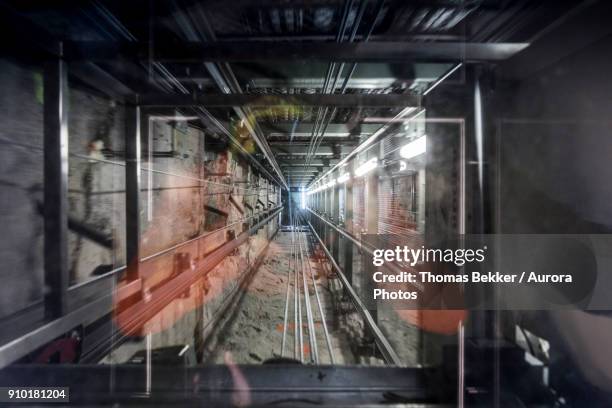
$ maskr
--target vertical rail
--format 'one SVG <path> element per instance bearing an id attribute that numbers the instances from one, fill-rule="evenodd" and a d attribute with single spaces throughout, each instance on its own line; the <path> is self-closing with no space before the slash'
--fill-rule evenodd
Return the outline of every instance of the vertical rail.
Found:
<path id="1" fill-rule="evenodd" d="M 355 233 L 353 226 L 353 178 L 351 177 L 345 184 L 345 201 L 344 199 L 345 207 L 345 227 L 348 232 L 354 235 Z M 352 285 L 353 283 L 353 246 L 349 239 L 343 239 L 344 247 L 344 265 L 342 265 L 347 278 Z M 353 172 L 353 161 L 348 166 L 347 171 Z"/>
<path id="2" fill-rule="evenodd" d="M 70 278 L 68 264 L 68 129 L 68 111 L 69 105 L 67 65 L 63 60 L 60 59 L 46 63 L 44 71 L 44 262 L 44 278 L 47 289 L 44 300 L 46 318 L 57 318 L 67 313 L 67 292 Z"/>
<path id="3" fill-rule="evenodd" d="M 330 205 L 331 203 L 330 213 L 332 221 L 336 224 L 339 224 L 339 190 L 342 184 L 337 184 L 332 187 Z M 339 258 L 339 242 L 340 244 L 339 235 L 335 231 L 331 230 L 330 233 L 330 238 L 331 250 L 332 254 L 337 261 Z"/>
<path id="4" fill-rule="evenodd" d="M 375 170 L 373 174 L 366 176 L 365 185 L 365 200 L 364 221 L 366 234 L 373 235 L 378 233 L 378 204 L 379 176 Z M 373 273 L 373 265 L 366 263 L 359 268 L 360 290 L 362 295 L 372 293 L 374 289 L 374 283 L 371 277 Z M 374 300 L 371 305 L 370 311 L 374 319 L 378 322 L 378 303 Z"/>
<path id="5" fill-rule="evenodd" d="M 288 315 L 289 309 L 290 294 L 291 280 L 291 257 L 290 255 L 289 260 L 287 276 L 287 285 L 285 305 L 284 313 L 283 330 L 281 350 L 280 356 L 284 358 L 285 351 L 287 332 Z"/>
<path id="6" fill-rule="evenodd" d="M 314 290 L 320 315 L 325 338 L 328 349 L 331 364 L 335 364 L 336 362 L 335 356 L 331 342 L 329 332 L 326 321 L 326 317 L 324 312 L 320 298 L 316 281 L 311 267 L 310 262 L 308 262 L 308 268 L 313 285 Z"/>
<path id="7" fill-rule="evenodd" d="M 324 190 L 325 198 L 325 210 L 324 214 L 326 219 L 330 220 L 331 216 L 332 202 L 333 197 L 332 192 L 329 188 Z M 323 225 L 324 237 L 324 241 L 328 247 L 331 247 L 331 235 L 334 231 Z"/>
<path id="8" fill-rule="evenodd" d="M 296 322 L 298 327 L 299 339 L 299 349 L 300 361 L 304 362 L 304 353 L 303 332 L 302 314 L 301 299 L 301 290 L 298 284 L 299 280 L 299 270 L 297 266 L 298 258 L 297 249 L 296 251 L 296 276 L 295 283 L 297 291 L 298 321 Z"/>
<path id="9" fill-rule="evenodd" d="M 458 322 L 458 330 L 457 334 L 458 338 L 458 383 L 457 408 L 464 408 L 465 404 L 465 396 L 464 392 L 465 382 L 465 327 L 463 321 Z"/>
<path id="10" fill-rule="evenodd" d="M 126 213 L 125 225 L 126 231 L 126 250 L 127 280 L 133 280 L 138 279 L 139 275 L 140 247 L 140 200 L 141 174 L 141 133 L 140 129 L 141 111 L 140 107 L 136 105 L 127 105 L 126 110 L 125 145 L 126 155 L 125 177 L 126 193 L 125 199 L 126 203 L 125 207 Z"/>
<path id="11" fill-rule="evenodd" d="M 332 257 L 321 238 L 314 229 L 311 223 L 307 222 L 312 233 L 324 252 L 331 266 L 335 271 L 341 283 L 357 310 L 363 318 L 364 322 L 372 333 L 379 350 L 387 363 L 399 366 L 403 365 L 401 360 L 378 326 L 375 320 L 369 312 L 365 305 L 346 278 L 341 268 Z"/>
<path id="12" fill-rule="evenodd" d="M 287 333 L 288 316 L 289 308 L 290 295 L 291 277 L 291 265 L 292 251 L 291 253 L 288 262 L 287 281 L 287 285 L 285 306 L 284 315 L 283 328 L 283 332 L 281 348 L 281 354 L 280 352 L 281 357 L 284 357 L 286 343 Z M 292 209 L 290 204 L 289 210 L 290 210 L 289 223 L 291 226 L 292 222 L 291 220 L 292 216 Z"/>
<path id="13" fill-rule="evenodd" d="M 307 258 L 304 257 L 303 242 L 303 235 L 301 232 L 298 236 L 298 241 L 300 253 L 300 263 L 301 267 L 303 284 L 305 304 L 309 338 L 311 359 L 315 364 L 319 363 L 318 351 L 316 335 L 316 331 L 314 326 L 314 322 L 311 305 L 310 297 L 306 275 L 306 270 L 305 263 L 309 262 Z"/>
<path id="14" fill-rule="evenodd" d="M 299 301 L 298 284 L 297 261 L 296 253 L 295 248 L 295 226 L 292 218 L 292 256 L 294 260 L 294 358 L 297 360 L 300 353 L 299 349 L 300 345 L 300 340 L 298 337 L 299 332 L 298 321 Z"/>

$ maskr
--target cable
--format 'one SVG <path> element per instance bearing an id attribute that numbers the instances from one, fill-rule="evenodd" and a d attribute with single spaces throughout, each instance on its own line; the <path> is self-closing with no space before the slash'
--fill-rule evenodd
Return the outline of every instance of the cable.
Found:
<path id="1" fill-rule="evenodd" d="M 317 346 L 316 333 L 312 311 L 311 301 L 307 282 L 304 263 L 309 261 L 304 259 L 303 242 L 303 235 L 301 232 L 298 236 L 298 240 L 300 252 L 301 267 L 304 292 L 305 304 L 308 327 L 310 348 L 311 359 L 315 364 L 319 364 L 318 348 Z"/>
<path id="2" fill-rule="evenodd" d="M 291 273 L 291 256 L 289 256 L 288 264 L 287 279 L 287 285 L 285 307 L 284 314 L 283 327 L 283 331 L 281 349 L 281 354 L 280 352 L 281 357 L 284 357 L 286 343 L 287 331 L 288 316 L 290 295 Z M 290 220 L 292 215 L 291 212 L 291 204 L 290 207 Z"/>
<path id="3" fill-rule="evenodd" d="M 310 272 L 311 279 L 313 283 L 314 290 L 322 323 L 324 334 L 326 341 L 330 357 L 331 364 L 335 364 L 335 356 L 333 350 L 324 312 L 323 311 L 322 305 L 319 294 L 316 281 L 314 277 L 310 263 L 308 263 L 308 267 Z"/>

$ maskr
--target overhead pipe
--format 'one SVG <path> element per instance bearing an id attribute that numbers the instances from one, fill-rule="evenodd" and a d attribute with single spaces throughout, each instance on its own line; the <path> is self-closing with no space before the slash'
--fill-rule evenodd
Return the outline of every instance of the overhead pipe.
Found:
<path id="1" fill-rule="evenodd" d="M 338 32 L 336 36 L 336 43 L 342 42 L 349 16 L 354 0 L 346 0 Z M 307 161 L 309 161 L 309 157 L 314 153 L 313 147 L 316 146 L 314 142 L 320 126 L 322 107 L 319 107 L 313 128 L 311 132 L 310 144 L 307 157 Z M 331 62 L 328 66 L 322 90 L 322 93 L 327 93 L 327 88 L 335 67 L 335 63 Z"/>
<path id="2" fill-rule="evenodd" d="M 248 108 L 244 109 L 240 107 L 236 106 L 234 110 L 246 127 L 249 133 L 277 175 L 278 180 L 285 189 L 289 190 L 288 185 L 280 168 L 265 138 L 260 136 L 262 133 L 256 122 L 251 123 L 250 117 L 252 115 Z M 228 63 L 207 63 L 203 64 L 212 76 L 213 80 L 224 94 L 235 93 L 242 93 L 242 90 L 235 76 Z M 204 11 L 198 6 L 197 10 L 204 30 L 197 33 L 192 23 L 185 18 L 181 21 L 178 21 L 182 15 L 180 12 L 175 14 L 175 18 L 183 30 L 183 34 L 191 41 L 216 41 L 216 36 L 212 28 Z"/>
<path id="3" fill-rule="evenodd" d="M 363 42 L 367 42 L 369 39 L 379 19 L 382 12 L 385 0 L 381 0 L 373 22 L 367 34 L 364 38 Z M 360 9 L 359 14 L 353 29 L 349 42 L 353 42 L 357 33 L 358 26 L 365 11 L 365 6 L 368 0 L 364 0 Z M 328 127 L 337 111 L 337 107 L 334 107 L 331 114 L 320 135 L 319 141 L 314 150 L 315 152 L 320 145 L 323 139 Z M 348 86 L 348 84 L 357 67 L 357 63 L 353 63 L 351 68 L 344 80 L 340 93 L 344 94 Z M 335 89 L 336 82 L 339 78 L 339 73 L 332 89 L 332 94 Z M 341 65 L 340 71 L 342 71 L 344 65 L 344 61 Z"/>

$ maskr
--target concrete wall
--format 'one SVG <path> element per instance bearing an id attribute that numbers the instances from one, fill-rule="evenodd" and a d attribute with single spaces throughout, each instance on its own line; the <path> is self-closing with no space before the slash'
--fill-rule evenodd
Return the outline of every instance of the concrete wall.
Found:
<path id="1" fill-rule="evenodd" d="M 612 71 L 612 58 L 609 51 L 612 38 L 608 37 L 517 83 L 513 83 L 495 93 L 500 108 L 496 118 L 501 145 L 500 170 L 501 181 L 500 186 L 501 232 L 577 233 L 610 231 L 612 227 L 612 209 L 608 203 L 612 201 L 611 165 L 612 149 L 610 110 L 612 102 L 612 85 L 609 76 Z M 525 211 L 529 208 L 538 208 L 538 211 Z"/>
<path id="2" fill-rule="evenodd" d="M 0 241 L 0 256 L 2 263 L 0 275 L 6 284 L 0 290 L 0 316 L 4 316 L 40 300 L 44 292 L 43 277 L 43 220 L 40 212 L 43 202 L 43 96 L 42 73 L 39 68 L 4 60 L 0 62 L 0 80 L 3 90 L 0 102 L 0 142 L 3 147 L 0 151 L 0 218 L 8 238 Z M 123 263 L 123 222 L 124 204 L 123 200 L 124 180 L 122 166 L 87 160 L 88 156 L 104 158 L 90 146 L 97 140 L 103 140 L 106 147 L 122 152 L 123 110 L 100 96 L 72 87 L 69 96 L 70 113 L 69 120 L 69 200 L 70 216 L 82 220 L 96 230 L 114 237 L 116 241 L 115 250 L 107 250 L 70 232 L 69 243 L 71 276 L 75 282 L 99 265 L 119 265 Z M 123 159 L 109 159 L 121 163 Z"/>
<path id="3" fill-rule="evenodd" d="M 611 36 L 592 44 L 521 81 L 501 84 L 491 95 L 497 106 L 488 135 L 490 139 L 496 132 L 500 142 L 498 161 L 499 177 L 497 209 L 500 222 L 496 226 L 497 233 L 586 234 L 609 234 L 612 229 L 612 182 L 612 124 L 610 120 L 612 101 L 612 83 L 609 76 L 612 71 Z M 579 370 L 590 383 L 609 391 L 612 387 L 612 381 L 608 373 L 612 362 L 610 353 L 602 352 L 610 341 L 612 322 L 608 316 L 592 314 L 577 310 L 544 312 L 524 311 L 505 315 L 509 329 L 504 335 L 513 338 L 514 323 L 551 342 L 551 384 L 569 374 L 574 382 Z M 592 299 L 607 299 L 612 282 L 610 275 L 609 248 L 593 248 L 597 259 L 599 273 Z"/>
<path id="4" fill-rule="evenodd" d="M 42 271 L 43 265 L 42 254 L 43 246 L 42 235 L 43 223 L 38 211 L 38 203 L 42 202 L 43 172 L 42 149 L 42 77 L 37 70 L 18 66 L 3 59 L 0 63 L 0 86 L 3 90 L 0 94 L 0 166 L 0 222 L 3 227 L 4 238 L 0 240 L 0 258 L 2 262 L 0 269 L 0 280 L 11 283 L 0 286 L 0 317 L 22 308 L 42 297 Z"/>
<path id="5" fill-rule="evenodd" d="M 181 121 L 154 119 L 146 126 L 150 131 L 143 135 L 141 208 L 141 256 L 149 256 L 191 239 L 227 226 L 225 230 L 210 234 L 200 252 L 209 252 L 241 232 L 243 219 L 279 202 L 278 190 L 254 172 L 246 162 L 227 148 L 209 145 L 204 132 Z M 0 84 L 3 90 L 0 100 L 0 219 L 9 239 L 0 239 L 1 277 L 6 284 L 0 288 L 0 317 L 6 316 L 42 299 L 44 291 L 43 234 L 43 220 L 40 210 L 43 204 L 43 102 L 42 73 L 39 68 L 12 61 L 0 61 Z M 83 282 L 125 264 L 125 172 L 124 145 L 125 111 L 121 105 L 77 83 L 71 82 L 69 94 L 69 216 L 114 240 L 113 248 L 109 249 L 70 231 L 69 236 L 69 269 L 72 283 Z M 267 228 L 263 230 L 218 267 L 225 271 L 232 270 L 227 279 L 254 259 L 266 239 Z M 145 287 L 153 287 L 176 272 L 176 250 L 158 258 L 145 268 Z M 199 254 L 190 258 L 195 262 Z"/>

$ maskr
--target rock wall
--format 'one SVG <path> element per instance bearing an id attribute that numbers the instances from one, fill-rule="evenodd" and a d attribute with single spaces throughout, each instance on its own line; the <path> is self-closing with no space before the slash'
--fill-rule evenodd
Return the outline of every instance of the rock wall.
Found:
<path id="1" fill-rule="evenodd" d="M 228 149 L 210 144 L 205 133 L 188 122 L 171 117 L 151 117 L 143 120 L 142 157 L 140 217 L 142 257 L 148 257 L 189 240 L 207 234 L 204 253 L 209 252 L 242 232 L 249 217 L 280 202 L 278 189 L 256 174 L 248 163 Z M 0 145 L 0 221 L 11 238 L 0 241 L 1 270 L 0 277 L 9 284 L 0 289 L 0 319 L 42 300 L 44 291 L 43 220 L 41 212 L 43 205 L 43 80 L 41 68 L 7 60 L 0 60 L 0 82 L 4 91 L 0 96 Z M 69 232 L 69 267 L 72 285 L 125 265 L 125 110 L 123 106 L 70 79 L 69 88 L 69 159 L 68 196 L 70 217 L 113 241 L 112 248 L 107 248 L 74 232 Z M 254 259 L 271 230 L 266 227 L 217 267 L 223 269 L 240 268 Z M 194 257 L 178 259 L 175 250 L 165 256 L 156 257 L 144 284 L 152 287 L 177 272 L 177 264 L 194 261 Z"/>

